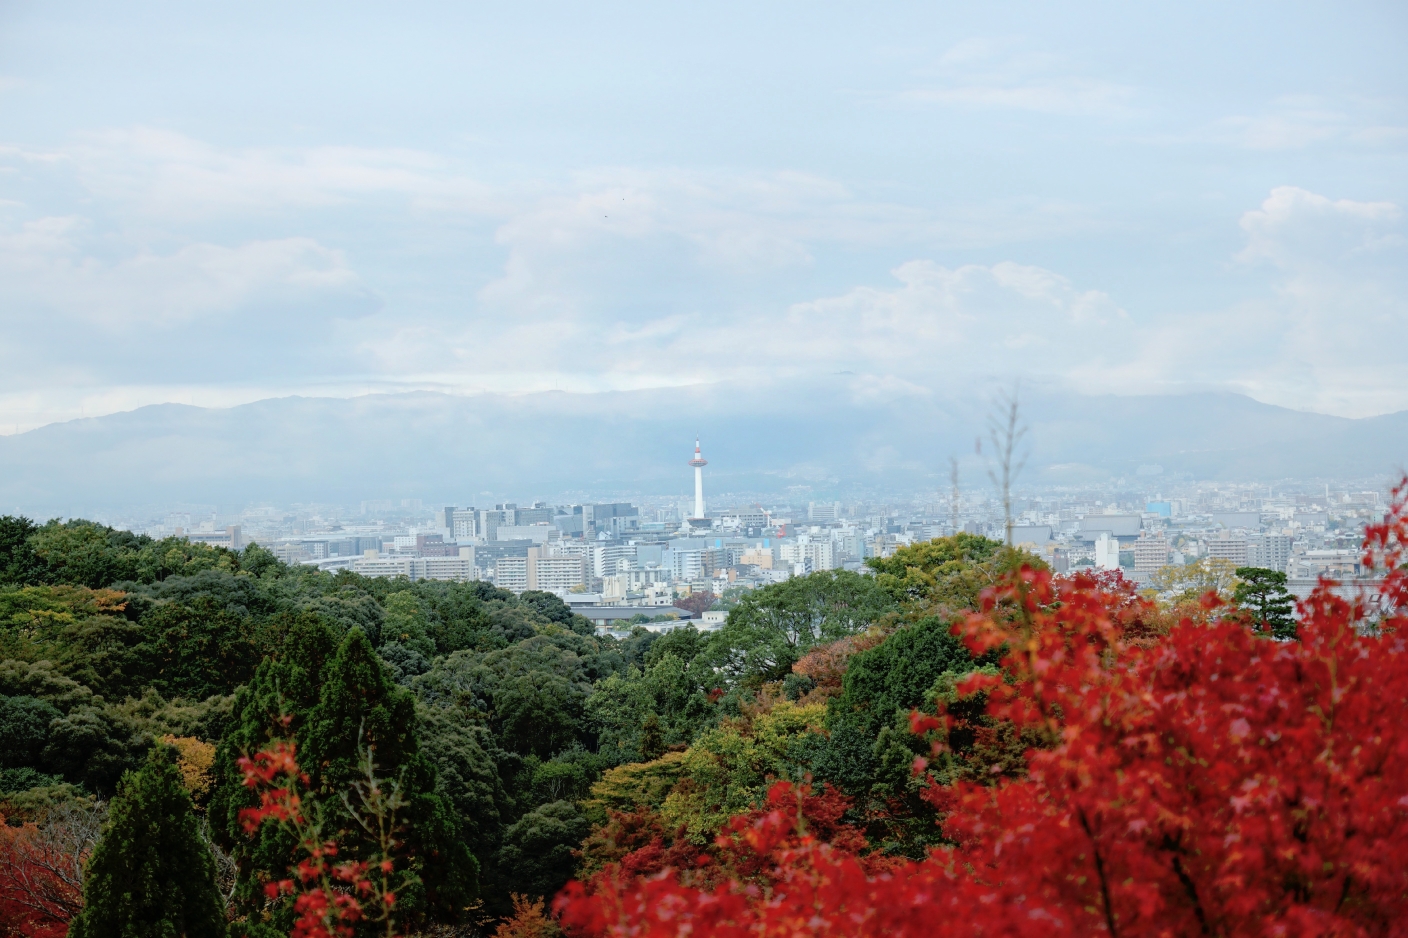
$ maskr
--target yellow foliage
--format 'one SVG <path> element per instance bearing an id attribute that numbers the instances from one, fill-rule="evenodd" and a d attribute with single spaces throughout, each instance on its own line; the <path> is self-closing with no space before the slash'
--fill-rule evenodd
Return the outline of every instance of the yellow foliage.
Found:
<path id="1" fill-rule="evenodd" d="M 768 711 L 756 714 L 750 724 L 739 722 L 704 733 L 684 755 L 681 777 L 661 806 L 661 815 L 670 827 L 683 826 L 693 840 L 704 842 L 732 816 L 752 809 L 759 802 L 772 780 L 792 775 L 804 757 L 792 750 L 806 735 L 820 732 L 827 709 L 825 704 L 799 705 L 785 700 L 774 703 Z"/>
<path id="2" fill-rule="evenodd" d="M 216 747 L 212 744 L 193 737 L 179 737 L 168 735 L 161 737 L 161 742 L 174 748 L 178 755 L 178 765 L 182 774 L 184 785 L 197 805 L 201 804 L 213 785 L 212 769 L 215 758 Z"/>
<path id="3" fill-rule="evenodd" d="M 591 788 L 591 797 L 582 804 L 583 810 L 594 823 L 605 823 L 607 809 L 630 811 L 640 806 L 659 807 L 681 776 L 686 754 L 682 752 L 669 752 L 660 758 L 649 762 L 622 765 L 607 771 Z"/>
<path id="4" fill-rule="evenodd" d="M 1235 574 L 1236 564 L 1232 561 L 1222 558 L 1205 557 L 1185 565 L 1169 565 L 1161 568 L 1153 575 L 1153 587 L 1159 593 L 1174 593 L 1173 603 L 1195 601 L 1209 591 L 1214 591 L 1225 601 L 1231 598 L 1232 592 L 1239 581 Z"/>

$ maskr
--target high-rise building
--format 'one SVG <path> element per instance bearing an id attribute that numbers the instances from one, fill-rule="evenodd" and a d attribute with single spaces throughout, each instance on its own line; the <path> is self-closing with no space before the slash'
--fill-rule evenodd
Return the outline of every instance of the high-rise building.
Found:
<path id="1" fill-rule="evenodd" d="M 456 539 L 470 539 L 478 537 L 477 511 L 473 507 L 462 509 L 455 509 L 451 514 L 451 521 L 450 525 L 452 536 Z"/>
<path id="2" fill-rule="evenodd" d="M 585 566 L 583 557 L 549 554 L 546 548 L 533 547 L 528 549 L 526 557 L 503 557 L 498 560 L 494 580 L 497 586 L 517 592 L 536 590 L 564 593 L 585 583 Z"/>
<path id="3" fill-rule="evenodd" d="M 1248 565 L 1249 557 L 1249 540 L 1244 537 L 1216 537 L 1208 540 L 1207 544 L 1209 557 L 1228 560 L 1238 567 Z"/>
<path id="4" fill-rule="evenodd" d="M 1249 537 L 1248 563 L 1255 566 L 1280 572 L 1285 572 L 1290 561 L 1292 538 L 1286 535 L 1270 534 L 1264 534 Z"/>
<path id="5" fill-rule="evenodd" d="M 502 557 L 497 560 L 494 576 L 494 584 L 500 588 L 520 593 L 528 588 L 528 557 Z"/>
<path id="6" fill-rule="evenodd" d="M 834 569 L 836 565 L 834 546 L 831 540 L 812 539 L 808 536 L 804 536 L 795 541 L 781 543 L 779 550 L 779 558 L 786 563 L 798 564 L 804 561 L 809 564 L 809 572 Z"/>
<path id="7" fill-rule="evenodd" d="M 1153 574 L 1168 563 L 1170 554 L 1170 545 L 1162 534 L 1146 531 L 1133 544 L 1135 574 L 1140 576 Z"/>

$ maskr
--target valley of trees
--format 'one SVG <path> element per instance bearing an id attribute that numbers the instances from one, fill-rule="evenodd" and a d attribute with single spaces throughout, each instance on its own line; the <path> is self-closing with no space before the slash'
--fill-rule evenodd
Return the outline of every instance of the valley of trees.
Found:
<path id="1" fill-rule="evenodd" d="M 871 575 L 826 571 L 752 592 L 733 603 L 724 629 L 602 637 L 552 594 L 503 592 L 487 584 L 372 579 L 286 566 L 256 545 L 239 552 L 147 538 L 80 521 L 43 524 L 0 518 L 0 929 L 10 936 L 251 936 L 656 934 L 1259 934 L 1274 917 L 1285 934 L 1392 934 L 1408 904 L 1408 879 L 1384 860 L 1408 854 L 1408 782 L 1389 766 L 1408 754 L 1402 628 L 1408 585 L 1394 572 L 1374 609 L 1318 594 L 1297 624 L 1277 576 L 1243 568 L 1225 599 L 1190 593 L 1159 605 L 1114 576 L 1053 578 L 1038 559 L 972 534 L 934 540 L 871 562 Z M 1395 514 L 1366 544 L 1383 569 L 1398 570 L 1408 529 L 1400 491 Z"/>

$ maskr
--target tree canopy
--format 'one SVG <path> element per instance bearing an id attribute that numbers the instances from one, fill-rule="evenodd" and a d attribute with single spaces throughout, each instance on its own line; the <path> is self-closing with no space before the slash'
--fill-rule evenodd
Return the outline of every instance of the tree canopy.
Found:
<path id="1" fill-rule="evenodd" d="M 173 749 L 153 746 L 142 769 L 125 777 L 111 805 L 108 821 L 98 844 L 86 866 L 82 910 L 74 920 L 68 933 L 75 938 L 223 938 L 226 932 L 225 907 L 216 886 L 214 860 L 200 833 Z"/>

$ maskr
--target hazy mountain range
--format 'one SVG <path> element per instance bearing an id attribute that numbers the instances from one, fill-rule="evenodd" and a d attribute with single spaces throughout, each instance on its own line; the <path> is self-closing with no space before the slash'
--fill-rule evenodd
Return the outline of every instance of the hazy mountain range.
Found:
<path id="1" fill-rule="evenodd" d="M 223 409 L 170 404 L 56 424 L 0 439 L 0 509 L 42 516 L 188 503 L 234 506 L 254 501 L 352 503 L 363 499 L 421 497 L 432 503 L 483 504 L 492 500 L 690 493 L 693 480 L 686 465 L 697 432 L 703 441 L 709 493 L 786 493 L 814 496 L 947 490 L 950 457 L 960 457 L 964 486 L 985 485 L 985 458 L 974 447 L 993 405 L 985 398 L 865 385 L 839 375 L 834 381 L 779 387 L 708 386 L 616 393 L 458 396 L 426 392 L 335 398 L 286 397 Z M 1293 477 L 1365 477 L 1395 472 L 1408 462 L 1408 411 L 1356 420 L 1288 410 L 1229 393 L 1127 397 L 1024 393 L 1022 407 L 1030 432 L 1024 483 L 1042 485 L 1159 475 L 1171 478 L 1271 480 Z"/>

